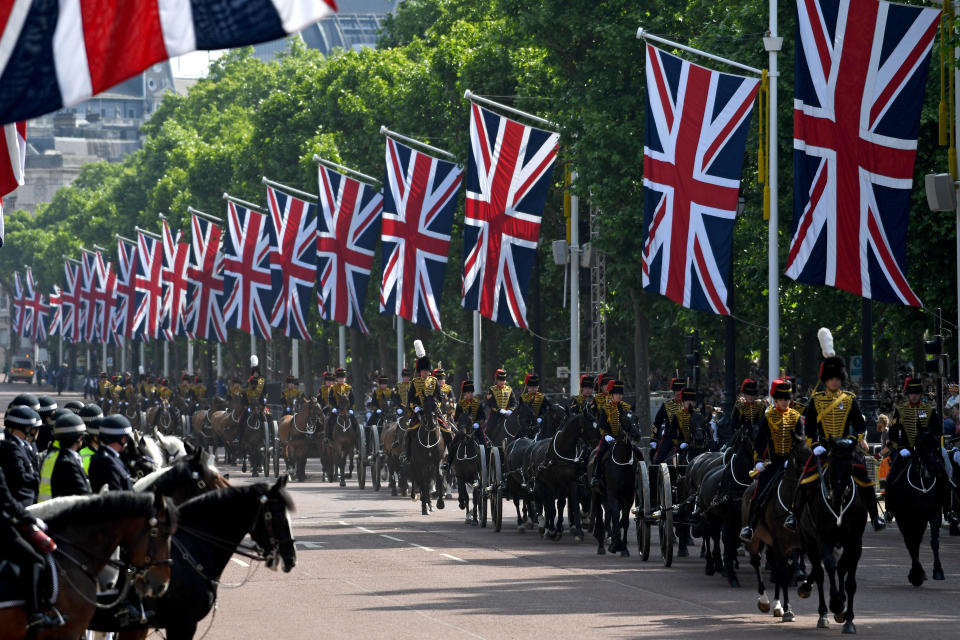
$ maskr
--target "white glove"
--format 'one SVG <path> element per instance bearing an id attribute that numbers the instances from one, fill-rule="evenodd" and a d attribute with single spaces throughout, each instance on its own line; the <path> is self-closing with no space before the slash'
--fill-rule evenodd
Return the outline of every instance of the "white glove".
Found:
<path id="1" fill-rule="evenodd" d="M 909 449 L 905 448 L 901 448 L 903 449 L 900 449 L 899 454 L 900 456 L 906 458 L 906 457 L 910 457 L 911 453 Z"/>
<path id="2" fill-rule="evenodd" d="M 657 447 L 657 442 L 651 440 L 650 445 L 651 450 L 655 450 Z"/>
<path id="3" fill-rule="evenodd" d="M 333 414 L 337 414 L 338 412 L 337 408 L 332 408 L 332 412 Z"/>
<path id="4" fill-rule="evenodd" d="M 372 414 L 372 413 L 368 411 L 365 414 L 366 419 L 369 420 L 369 419 Z"/>
<path id="5" fill-rule="evenodd" d="M 378 414 L 378 415 L 382 413 L 382 410 L 378 409 L 376 410 L 376 414 Z"/>
<path id="6" fill-rule="evenodd" d="M 688 443 L 685 442 L 680 444 L 680 449 L 683 450 L 689 447 Z"/>
<path id="7" fill-rule="evenodd" d="M 508 415 L 508 411 L 505 409 L 500 409 L 499 412 L 502 415 Z"/>
<path id="8" fill-rule="evenodd" d="M 605 435 L 604 437 L 605 441 L 609 443 L 613 443 L 615 440 L 615 438 L 613 436 L 609 435 Z"/>
<path id="9" fill-rule="evenodd" d="M 351 409 L 349 410 L 348 411 L 349 415 L 354 415 L 354 411 Z"/>
<path id="10" fill-rule="evenodd" d="M 474 430 L 475 429 L 479 429 L 480 427 L 479 423 L 474 422 L 472 426 Z"/>
<path id="11" fill-rule="evenodd" d="M 826 449 L 821 445 L 817 445 L 813 450 L 813 454 L 817 456 L 821 456 L 825 454 L 826 453 Z"/>
<path id="12" fill-rule="evenodd" d="M 38 528 L 42 531 L 46 531 L 48 530 L 48 526 L 43 520 L 39 518 L 35 518 L 35 521 Z"/>
<path id="13" fill-rule="evenodd" d="M 790 459 L 786 460 L 785 459 L 783 467 L 786 468 L 787 468 L 789 464 L 789 460 Z"/>
<path id="14" fill-rule="evenodd" d="M 755 466 L 755 470 L 758 474 L 759 473 L 763 472 L 765 468 L 764 464 L 761 462 L 757 462 Z"/>
<path id="15" fill-rule="evenodd" d="M 537 418 L 537 422 L 538 424 L 542 423 L 542 418 Z"/>
<path id="16" fill-rule="evenodd" d="M 512 414 L 512 410 L 507 409 L 506 411 L 505 409 L 505 414 L 509 416 L 510 415 Z"/>
<path id="17" fill-rule="evenodd" d="M 397 415 L 402 415 L 403 413 L 403 409 L 401 408 L 397 408 L 396 411 Z"/>
<path id="18" fill-rule="evenodd" d="M 419 413 L 421 411 L 421 407 L 417 406 L 414 408 L 414 412 L 416 413 Z"/>

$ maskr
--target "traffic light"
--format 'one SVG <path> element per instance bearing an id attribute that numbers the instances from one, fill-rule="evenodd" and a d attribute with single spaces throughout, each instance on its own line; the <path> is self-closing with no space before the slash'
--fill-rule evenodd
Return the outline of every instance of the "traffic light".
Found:
<path id="1" fill-rule="evenodd" d="M 924 364 L 925 372 L 930 375 L 941 377 L 945 376 L 949 368 L 948 357 L 944 353 L 944 339 L 942 335 L 935 335 L 932 339 L 924 341 L 924 351 L 927 356 Z"/>

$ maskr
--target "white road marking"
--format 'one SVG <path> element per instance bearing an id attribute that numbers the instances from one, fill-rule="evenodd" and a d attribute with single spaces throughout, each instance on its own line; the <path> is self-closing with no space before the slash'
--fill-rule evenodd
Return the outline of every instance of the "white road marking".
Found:
<path id="1" fill-rule="evenodd" d="M 324 543 L 315 542 L 311 541 L 296 541 L 294 545 L 298 545 L 302 548 L 307 549 L 323 549 Z"/>
<path id="2" fill-rule="evenodd" d="M 433 552 L 435 550 L 431 548 L 421 545 L 414 543 L 409 543 L 410 545 L 421 549 L 429 552 Z"/>
<path id="3" fill-rule="evenodd" d="M 359 526 L 356 527 L 356 528 L 367 533 L 375 533 L 375 532 L 367 528 Z"/>
<path id="4" fill-rule="evenodd" d="M 248 567 L 250 566 L 247 562 L 240 560 L 236 558 L 231 558 L 231 561 L 243 567 Z"/>
<path id="5" fill-rule="evenodd" d="M 383 537 L 397 542 L 405 542 L 402 539 L 385 534 L 380 534 L 382 538 Z"/>
<path id="6" fill-rule="evenodd" d="M 342 525 L 348 526 L 348 524 L 347 522 L 342 520 L 338 520 L 337 522 Z"/>
<path id="7" fill-rule="evenodd" d="M 452 560 L 463 563 L 466 563 L 467 561 L 458 557 L 445 553 L 441 553 L 440 555 Z"/>

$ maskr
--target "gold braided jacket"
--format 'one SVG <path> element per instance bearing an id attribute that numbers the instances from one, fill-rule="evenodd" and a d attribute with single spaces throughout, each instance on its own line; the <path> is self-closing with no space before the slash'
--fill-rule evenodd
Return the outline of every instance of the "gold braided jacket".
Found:
<path id="1" fill-rule="evenodd" d="M 854 395 L 846 391 L 831 392 L 826 390 L 821 390 L 814 394 L 811 401 L 815 408 L 822 431 L 826 438 L 834 439 L 843 437 L 849 414 L 853 405 Z"/>
<path id="2" fill-rule="evenodd" d="M 620 414 L 621 410 L 625 411 L 629 411 L 629 405 L 624 402 L 615 403 L 609 401 L 605 402 L 602 410 L 606 418 L 603 431 L 609 430 L 609 434 L 615 438 L 619 437 L 621 433 Z"/>
<path id="3" fill-rule="evenodd" d="M 793 409 L 788 408 L 786 412 L 780 412 L 774 407 L 770 407 L 765 413 L 766 423 L 769 429 L 770 437 L 769 444 L 772 448 L 774 453 L 779 456 L 787 456 L 791 452 L 793 435 L 796 431 L 801 415 Z"/>
<path id="4" fill-rule="evenodd" d="M 528 392 L 521 395 L 521 401 L 531 406 L 535 416 L 539 415 L 540 408 L 545 397 L 543 393 L 539 392 L 533 393 Z"/>
<path id="5" fill-rule="evenodd" d="M 388 388 L 389 389 L 377 389 L 374 394 L 378 405 L 382 404 L 384 402 L 393 398 L 393 390 Z"/>
<path id="6" fill-rule="evenodd" d="M 320 399 L 320 404 L 325 406 L 330 404 L 330 396 L 332 385 L 328 387 L 325 383 L 321 388 L 318 394 L 318 398 Z"/>
<path id="7" fill-rule="evenodd" d="M 766 408 L 762 400 L 756 400 L 748 404 L 743 398 L 739 398 L 735 405 L 735 409 L 738 410 L 742 418 L 752 424 L 758 422 L 760 418 L 764 415 Z"/>
<path id="8" fill-rule="evenodd" d="M 169 387 L 163 386 L 158 389 L 158 393 L 159 397 L 168 401 L 172 398 L 173 394 L 172 390 Z"/>
<path id="9" fill-rule="evenodd" d="M 333 396 L 345 396 L 349 397 L 353 387 L 346 383 L 335 383 L 331 388 Z"/>
<path id="10" fill-rule="evenodd" d="M 917 434 L 927 430 L 932 411 L 932 407 L 923 401 L 917 406 L 911 406 L 909 402 L 904 402 L 896 407 L 899 422 L 908 440 L 907 446 L 911 448 L 915 445 Z M 904 443 L 896 443 L 900 446 L 904 446 Z"/>
<path id="11" fill-rule="evenodd" d="M 193 387 L 194 395 L 197 398 L 202 398 L 206 396 L 207 390 L 206 386 L 202 384 L 198 384 Z"/>
<path id="12" fill-rule="evenodd" d="M 474 397 L 470 400 L 461 399 L 458 404 L 459 408 L 464 412 L 475 422 L 477 421 L 478 413 L 482 405 L 478 399 Z"/>
<path id="13" fill-rule="evenodd" d="M 292 407 L 295 402 L 300 394 L 300 390 L 295 388 L 293 389 L 285 389 L 282 393 L 283 398 L 286 405 Z"/>
<path id="14" fill-rule="evenodd" d="M 438 387 L 438 382 L 436 378 L 432 376 L 428 376 L 424 378 L 417 377 L 413 379 L 412 384 L 419 404 L 422 406 L 425 396 L 435 394 Z"/>
<path id="15" fill-rule="evenodd" d="M 571 409 L 576 408 L 576 411 L 582 412 L 586 411 L 590 408 L 596 408 L 596 397 L 592 395 L 590 396 L 585 396 L 582 394 L 578 394 L 571 399 Z"/>
<path id="16" fill-rule="evenodd" d="M 604 410 L 608 400 L 608 394 L 604 392 L 595 394 L 596 402 L 597 406 L 599 410 Z"/>
<path id="17" fill-rule="evenodd" d="M 489 392 L 493 397 L 499 409 L 506 409 L 509 405 L 510 400 L 512 396 L 512 388 L 508 385 L 504 385 L 502 388 L 495 385 L 489 389 Z"/>
<path id="18" fill-rule="evenodd" d="M 248 401 L 248 403 L 252 404 L 259 401 L 260 397 L 261 397 L 265 382 L 263 378 L 258 378 L 256 386 L 252 387 L 252 388 L 248 386 L 244 391 Z"/>
<path id="19" fill-rule="evenodd" d="M 682 402 L 679 402 L 673 399 L 668 399 L 663 403 L 667 416 L 667 424 L 672 423 L 673 416 L 683 409 Z"/>
<path id="20" fill-rule="evenodd" d="M 401 406 L 406 407 L 407 405 L 407 399 L 410 386 L 411 382 L 401 382 L 397 384 L 397 393 L 399 400 Z"/>
<path id="21" fill-rule="evenodd" d="M 448 384 L 443 384 L 440 388 L 441 393 L 445 395 L 451 395 L 452 393 L 452 387 Z"/>

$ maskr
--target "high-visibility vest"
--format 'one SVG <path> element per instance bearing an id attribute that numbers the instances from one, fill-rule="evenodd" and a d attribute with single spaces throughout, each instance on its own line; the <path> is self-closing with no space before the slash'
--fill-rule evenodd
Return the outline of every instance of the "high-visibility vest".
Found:
<path id="1" fill-rule="evenodd" d="M 96 450 L 88 446 L 86 446 L 79 451 L 82 462 L 84 473 L 88 475 L 89 471 L 89 467 L 92 456 L 94 455 Z"/>
<path id="2" fill-rule="evenodd" d="M 42 502 L 52 498 L 52 484 L 51 486 L 52 474 L 60 451 L 57 447 L 52 447 L 44 458 L 41 467 L 41 474 L 38 497 L 38 502 Z"/>

